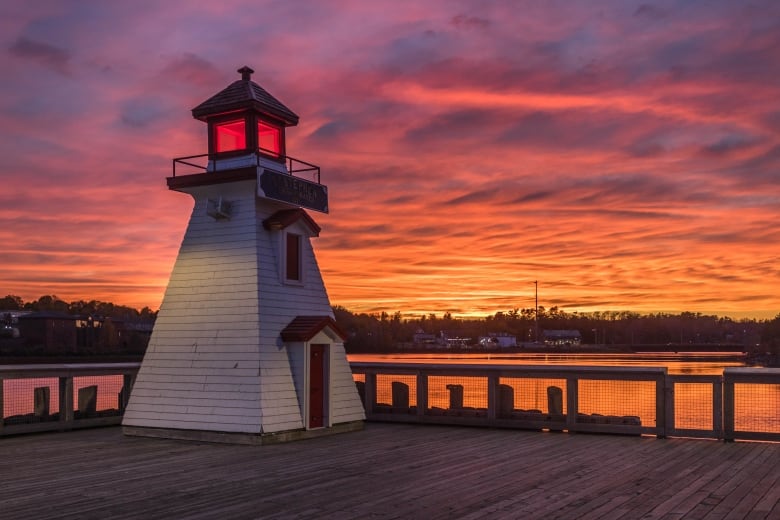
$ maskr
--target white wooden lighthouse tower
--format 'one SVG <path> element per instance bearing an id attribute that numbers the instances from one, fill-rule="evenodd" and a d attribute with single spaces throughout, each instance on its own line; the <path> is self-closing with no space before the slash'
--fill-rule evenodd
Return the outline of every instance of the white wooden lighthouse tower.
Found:
<path id="1" fill-rule="evenodd" d="M 294 439 L 362 428 L 364 413 L 344 351 L 344 333 L 336 323 L 310 241 L 321 229 L 304 209 L 328 212 L 327 187 L 320 183 L 318 167 L 286 156 L 285 129 L 298 123 L 298 116 L 251 80 L 252 69 L 241 68 L 242 78 L 193 109 L 193 117 L 208 124 L 208 154 L 174 160 L 174 175 L 167 179 L 169 189 L 191 195 L 195 204 L 123 421 L 124 434 L 232 442 L 259 443 Z M 191 174 L 200 157 L 208 165 Z M 176 171 L 189 167 L 186 175 Z"/>

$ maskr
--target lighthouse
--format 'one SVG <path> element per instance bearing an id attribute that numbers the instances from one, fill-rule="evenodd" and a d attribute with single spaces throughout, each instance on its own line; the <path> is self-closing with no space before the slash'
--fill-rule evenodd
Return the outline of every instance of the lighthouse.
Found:
<path id="1" fill-rule="evenodd" d="M 242 67 L 241 78 L 191 110 L 194 118 L 208 125 L 208 153 L 175 159 L 173 174 L 167 178 L 167 188 L 193 197 L 194 207 L 122 422 L 124 434 L 131 435 L 256 444 L 283 441 L 361 429 L 365 415 L 344 350 L 345 333 L 336 323 L 311 243 L 322 230 L 309 212 L 328 212 L 328 193 L 317 166 L 287 155 L 286 130 L 297 125 L 298 116 L 254 81 L 250 67 Z"/>

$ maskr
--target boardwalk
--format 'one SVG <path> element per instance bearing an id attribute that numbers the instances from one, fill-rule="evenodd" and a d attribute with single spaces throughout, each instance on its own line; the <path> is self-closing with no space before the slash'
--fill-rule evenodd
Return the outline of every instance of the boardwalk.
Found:
<path id="1" fill-rule="evenodd" d="M 477 428 L 370 423 L 364 431 L 294 443 L 265 446 L 222 445 L 124 437 L 118 427 L 63 433 L 49 433 L 0 439 L 0 518 L 68 519 L 173 518 L 231 519 L 464 518 L 470 519 L 529 518 L 614 519 L 638 518 L 780 518 L 780 444 L 750 443 L 577 434 L 562 434 Z"/>

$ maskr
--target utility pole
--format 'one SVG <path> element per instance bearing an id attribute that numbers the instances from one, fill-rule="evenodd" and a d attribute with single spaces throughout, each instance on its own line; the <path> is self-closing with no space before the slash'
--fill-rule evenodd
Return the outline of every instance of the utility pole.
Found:
<path id="1" fill-rule="evenodd" d="M 539 318 L 538 311 L 539 308 L 538 303 L 538 281 L 534 281 L 535 287 L 535 343 L 538 343 L 539 337 L 539 323 L 538 316 Z"/>

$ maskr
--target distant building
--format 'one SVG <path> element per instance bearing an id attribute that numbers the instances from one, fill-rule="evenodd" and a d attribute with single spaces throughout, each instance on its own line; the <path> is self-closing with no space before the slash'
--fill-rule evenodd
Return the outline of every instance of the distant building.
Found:
<path id="1" fill-rule="evenodd" d="M 435 334 L 425 333 L 422 329 L 418 329 L 413 336 L 413 342 L 415 346 L 429 346 L 437 344 L 437 337 Z"/>
<path id="2" fill-rule="evenodd" d="M 471 342 L 471 338 L 462 336 L 459 331 L 447 331 L 441 330 L 438 339 L 439 344 L 448 349 L 456 348 L 458 349 L 463 348 L 467 348 Z"/>
<path id="3" fill-rule="evenodd" d="M 18 328 L 21 336 L 29 347 L 42 347 L 45 354 L 72 354 L 76 352 L 78 335 L 77 328 L 78 317 L 63 313 L 50 311 L 28 313 L 18 317 Z"/>
<path id="4" fill-rule="evenodd" d="M 0 310 L 0 338 L 16 338 L 20 337 L 20 332 L 18 328 L 18 319 L 19 317 L 30 313 L 32 311 L 6 310 Z"/>
<path id="5" fill-rule="evenodd" d="M 503 333 L 490 333 L 486 336 L 480 337 L 479 342 L 480 346 L 484 348 L 508 348 L 517 347 L 516 336 Z"/>
<path id="6" fill-rule="evenodd" d="M 105 317 L 81 316 L 51 311 L 31 312 L 17 316 L 19 334 L 27 348 L 40 349 L 41 353 L 48 355 L 94 354 L 105 353 L 118 353 L 122 351 L 144 351 L 152 324 L 144 322 L 130 323 Z"/>
<path id="7" fill-rule="evenodd" d="M 543 341 L 545 345 L 552 346 L 577 346 L 581 345 L 582 340 L 580 332 L 577 330 L 543 330 Z"/>

